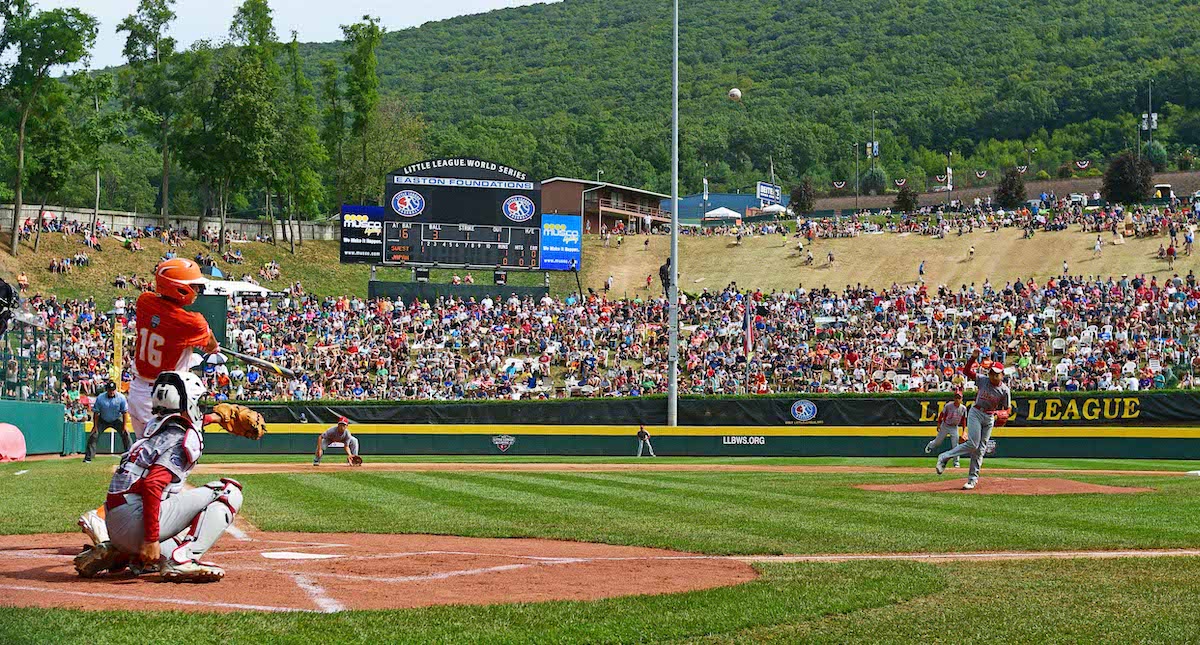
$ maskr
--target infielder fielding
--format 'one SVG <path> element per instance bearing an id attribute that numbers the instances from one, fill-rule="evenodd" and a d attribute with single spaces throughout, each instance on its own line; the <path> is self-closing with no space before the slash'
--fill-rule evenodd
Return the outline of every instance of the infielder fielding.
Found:
<path id="1" fill-rule="evenodd" d="M 637 457 L 641 457 L 643 453 L 643 448 L 648 449 L 650 457 L 656 457 L 650 439 L 650 435 L 642 423 L 637 434 L 638 444 Z"/>
<path id="2" fill-rule="evenodd" d="M 242 503 L 242 486 L 235 480 L 224 478 L 187 491 L 183 485 L 203 452 L 202 426 L 207 422 L 218 423 L 235 434 L 256 440 L 266 431 L 261 415 L 241 406 L 219 404 L 210 415 L 202 415 L 198 403 L 206 391 L 201 379 L 187 371 L 164 371 L 156 378 L 151 390 L 153 416 L 144 429 L 143 436 L 125 453 L 110 482 L 104 509 L 105 518 L 89 535 L 101 528 L 107 539 L 84 549 L 73 561 L 79 576 L 90 578 L 106 571 L 117 572 L 132 565 L 144 572 L 157 570 L 164 580 L 172 582 L 212 582 L 224 578 L 224 569 L 200 559 L 230 525 Z"/>
<path id="3" fill-rule="evenodd" d="M 134 367 L 135 377 L 130 385 L 128 400 L 130 417 L 135 433 L 141 438 L 152 414 L 151 390 L 156 378 L 165 370 L 188 370 L 193 347 L 202 347 L 207 354 L 217 351 L 218 343 L 203 315 L 183 309 L 195 301 L 205 280 L 198 264 L 185 258 L 174 258 L 158 264 L 155 274 L 155 292 L 144 293 L 138 298 L 135 309 L 136 325 L 136 348 L 134 354 Z"/>
<path id="4" fill-rule="evenodd" d="M 1011 390 L 1004 380 L 1004 366 L 998 362 L 993 362 L 987 374 L 978 374 L 975 367 L 980 355 L 978 347 L 964 365 L 964 375 L 975 380 L 978 390 L 976 402 L 967 415 L 967 442 L 939 455 L 935 471 L 939 474 L 943 474 L 947 460 L 965 455 L 971 456 L 968 478 L 962 489 L 970 490 L 976 487 L 987 444 L 995 425 L 1002 426 L 1007 420 L 1011 406 Z"/>
<path id="5" fill-rule="evenodd" d="M 961 390 L 954 390 L 954 401 L 946 405 L 939 414 L 937 432 L 935 439 L 928 443 L 924 453 L 929 454 L 947 438 L 950 439 L 951 449 L 957 448 L 959 444 L 959 429 L 966 426 L 966 417 L 968 409 L 963 403 L 963 394 Z M 960 463 L 957 457 L 954 461 L 954 467 L 959 467 Z"/>
<path id="6" fill-rule="evenodd" d="M 337 424 L 328 428 L 318 437 L 315 456 L 313 462 L 313 466 L 319 466 L 325 450 L 335 443 L 341 443 L 346 452 L 348 464 L 358 466 L 362 465 L 362 460 L 359 454 L 359 440 L 351 434 L 348 429 L 350 421 L 345 417 L 340 417 Z"/>

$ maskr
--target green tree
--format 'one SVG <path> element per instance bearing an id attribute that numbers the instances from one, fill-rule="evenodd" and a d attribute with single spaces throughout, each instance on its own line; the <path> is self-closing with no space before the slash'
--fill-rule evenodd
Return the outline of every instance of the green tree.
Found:
<path id="1" fill-rule="evenodd" d="M 201 98 L 196 110 L 197 122 L 187 143 L 194 151 L 189 158 L 193 167 L 204 174 L 213 187 L 219 219 L 219 249 L 223 253 L 226 247 L 225 233 L 231 196 L 250 178 L 261 175 L 275 143 L 276 109 L 272 102 L 271 84 L 261 64 L 251 57 L 232 54 L 225 57 L 220 63 L 209 95 Z"/>
<path id="2" fill-rule="evenodd" d="M 94 172 L 95 187 L 90 231 L 95 232 L 97 223 L 101 197 L 101 176 L 104 166 L 113 162 L 104 155 L 105 147 L 111 144 L 124 144 L 126 139 L 124 127 L 128 117 L 127 112 L 112 108 L 116 94 L 115 78 L 110 74 L 93 74 L 81 70 L 70 77 L 71 109 L 74 130 L 82 161 Z"/>
<path id="3" fill-rule="evenodd" d="M 348 49 L 345 59 L 349 69 L 346 95 L 351 108 L 351 134 L 357 138 L 361 148 L 361 166 L 359 173 L 365 172 L 368 165 L 367 154 L 367 134 L 380 102 L 377 51 L 385 30 L 379 25 L 379 19 L 365 14 L 362 22 L 342 27 Z M 365 204 L 366 193 L 362 192 L 360 196 Z"/>
<path id="4" fill-rule="evenodd" d="M 55 83 L 48 86 L 39 99 L 38 118 L 30 125 L 29 140 L 34 157 L 29 178 L 30 193 L 39 198 L 41 205 L 35 218 L 37 225 L 34 241 L 34 253 L 40 249 L 40 236 L 44 223 L 42 216 L 47 204 L 53 202 L 68 182 L 72 168 L 79 160 L 81 150 L 76 133 L 67 117 L 68 96 L 61 84 Z"/>
<path id="5" fill-rule="evenodd" d="M 1121 204 L 1135 204 L 1149 198 L 1153 189 L 1153 165 L 1146 157 L 1139 158 L 1133 153 L 1128 151 L 1113 158 L 1103 176 L 1101 192 L 1106 201 Z"/>
<path id="6" fill-rule="evenodd" d="M 293 228 L 298 210 L 302 216 L 318 213 L 322 199 L 322 189 L 319 170 L 326 162 L 326 154 L 320 140 L 315 122 L 316 111 L 312 85 L 301 69 L 297 34 L 293 30 L 292 39 L 287 48 L 290 91 L 282 116 L 284 124 L 282 139 L 286 162 L 284 176 L 287 191 L 288 239 L 293 255 L 297 240 Z"/>
<path id="7" fill-rule="evenodd" d="M 166 33 L 176 15 L 172 9 L 175 0 L 140 0 L 137 10 L 119 23 L 116 31 L 127 33 L 123 53 L 129 65 L 121 74 L 124 104 L 138 117 L 138 124 L 148 140 L 153 142 L 161 156 L 161 172 L 159 213 L 162 225 L 166 226 L 170 211 L 170 183 L 171 163 L 174 141 L 184 127 L 183 95 L 196 80 L 194 63 L 176 52 L 176 41 Z"/>
<path id="8" fill-rule="evenodd" d="M 420 117 L 409 110 L 406 103 L 398 97 L 387 97 L 380 102 L 362 139 L 366 142 L 367 154 L 364 165 L 355 167 L 353 174 L 349 178 L 350 185 L 355 193 L 367 196 L 380 205 L 385 201 L 385 174 L 404 165 L 418 161 L 423 157 L 424 122 Z M 500 156 L 501 163 L 512 163 Z"/>
<path id="9" fill-rule="evenodd" d="M 329 172 L 334 183 L 334 207 L 339 210 L 344 201 L 345 189 L 344 145 L 346 140 L 346 112 L 344 99 L 339 82 L 339 71 L 335 62 L 326 60 L 320 64 L 320 93 L 323 103 L 321 115 L 320 138 L 332 167 Z"/>
<path id="10" fill-rule="evenodd" d="M 266 76 L 273 102 L 280 106 L 285 101 L 280 68 L 276 58 L 280 44 L 273 24 L 272 10 L 266 0 L 245 0 L 236 11 L 230 29 L 231 41 L 240 46 L 240 55 L 248 56 L 258 64 Z M 254 178 L 264 191 L 264 208 L 271 232 L 272 244 L 278 243 L 275 233 L 275 221 L 272 194 L 286 171 L 287 157 L 292 152 L 280 147 L 267 156 L 265 163 Z M 274 113 L 279 121 L 271 126 L 281 131 L 285 126 L 283 120 L 286 109 L 282 107 Z M 282 146 L 284 137 L 275 137 L 276 145 Z"/>
<path id="11" fill-rule="evenodd" d="M 816 199 L 816 191 L 810 178 L 805 175 L 801 180 L 792 190 L 790 194 L 790 205 L 792 212 L 798 215 L 810 213 L 815 209 Z"/>
<path id="12" fill-rule="evenodd" d="M 1143 156 L 1149 160 L 1155 172 L 1162 172 L 1167 169 L 1169 158 L 1165 147 L 1159 139 L 1151 142 L 1147 142 L 1144 146 Z"/>
<path id="13" fill-rule="evenodd" d="M 4 96 L 13 105 L 17 114 L 16 168 L 11 243 L 11 254 L 17 256 L 19 245 L 18 226 L 24 199 L 23 193 L 27 124 L 46 85 L 53 82 L 51 75 L 56 69 L 74 64 L 86 59 L 97 35 L 97 20 L 93 17 L 75 8 L 34 11 L 32 3 L 25 0 L 4 3 L 3 12 L 6 20 L 0 30 L 0 56 L 10 49 L 16 50 L 3 65 Z"/>
<path id="14" fill-rule="evenodd" d="M 1010 209 L 1016 209 L 1026 201 L 1026 194 L 1023 176 L 1016 168 L 1009 168 L 1004 174 L 994 192 L 994 201 L 1003 208 Z"/>
<path id="15" fill-rule="evenodd" d="M 901 187 L 895 198 L 894 205 L 895 210 L 902 213 L 910 213 L 916 211 L 919 206 L 919 197 L 915 190 L 907 185 Z"/>
<path id="16" fill-rule="evenodd" d="M 887 173 L 881 165 L 876 165 L 863 173 L 861 184 L 863 193 L 871 195 L 881 195 L 885 193 L 887 187 L 888 179 Z"/>

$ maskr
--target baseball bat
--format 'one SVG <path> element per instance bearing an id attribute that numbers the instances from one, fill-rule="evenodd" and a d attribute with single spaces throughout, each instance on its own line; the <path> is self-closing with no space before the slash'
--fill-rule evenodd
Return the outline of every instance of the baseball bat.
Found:
<path id="1" fill-rule="evenodd" d="M 295 377 L 294 371 L 271 362 L 260 358 L 240 353 L 224 347 L 219 347 L 218 351 L 238 359 L 247 364 L 252 364 L 269 369 L 280 375 L 290 377 Z"/>

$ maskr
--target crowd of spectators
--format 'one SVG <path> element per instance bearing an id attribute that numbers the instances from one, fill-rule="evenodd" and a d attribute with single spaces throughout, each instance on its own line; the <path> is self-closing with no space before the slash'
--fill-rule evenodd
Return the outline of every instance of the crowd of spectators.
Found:
<path id="1" fill-rule="evenodd" d="M 907 284 L 874 289 L 861 285 L 770 292 L 748 291 L 733 286 L 684 299 L 681 306 L 681 392 L 696 394 L 802 392 L 942 391 L 972 386 L 961 370 L 973 347 L 982 347 L 987 360 L 1003 362 L 1014 390 L 1138 390 L 1195 386 L 1195 372 L 1200 366 L 1200 290 L 1193 272 L 1183 276 L 1063 276 L 1042 282 L 1032 280 L 935 287 Z M 636 396 L 666 391 L 667 305 L 664 297 L 611 299 L 599 293 L 561 298 L 439 299 L 435 301 L 313 297 L 295 285 L 282 299 L 234 301 L 228 313 L 228 346 L 295 370 L 299 376 L 287 379 L 235 362 L 205 364 L 202 371 L 218 400 L 404 399 L 444 400 L 584 396 Z M 31 296 L 24 305 L 62 339 L 60 343 L 42 336 L 21 347 L 23 368 L 5 366 L 6 395 L 34 399 L 58 398 L 73 406 L 98 392 L 111 367 L 115 326 L 124 324 L 123 380 L 128 383 L 134 346 L 131 305 L 109 316 L 92 302 Z"/>

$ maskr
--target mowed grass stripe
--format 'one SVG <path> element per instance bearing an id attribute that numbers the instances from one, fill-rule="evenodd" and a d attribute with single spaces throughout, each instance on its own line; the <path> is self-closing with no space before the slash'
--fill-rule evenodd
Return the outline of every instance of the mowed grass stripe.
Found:
<path id="1" fill-rule="evenodd" d="M 261 500 L 251 505 L 251 521 L 261 529 L 270 531 L 404 533 L 438 532 L 453 533 L 461 527 L 470 527 L 494 520 L 490 515 L 474 511 L 455 500 L 433 496 L 412 478 L 392 477 L 360 473 L 333 475 L 257 475 L 250 478 L 246 490 L 247 497 L 260 496 Z"/>
<path id="2" fill-rule="evenodd" d="M 835 486 L 817 489 L 810 506 L 855 513 L 872 512 L 868 532 L 879 532 L 896 542 L 901 542 L 899 531 L 917 528 L 922 540 L 920 549 L 961 549 L 964 543 L 977 544 L 977 549 L 1012 548 L 1071 548 L 1083 539 L 1094 548 L 1118 548 L 1130 545 L 1174 545 L 1182 548 L 1200 541 L 1200 525 L 1189 521 L 1187 528 L 1172 529 L 1166 537 L 1160 529 L 1163 522 L 1180 519 L 1180 498 L 1168 493 L 1129 495 L 1012 496 L 1005 495 L 987 496 L 934 493 L 873 493 L 844 486 L 834 493 Z M 900 482 L 927 481 L 929 477 L 813 475 L 804 480 Z M 667 473 L 654 478 L 688 483 L 689 489 L 696 490 L 690 476 Z M 1186 487 L 1188 483 L 1160 476 L 1153 481 L 1169 483 L 1171 488 Z M 1145 485 L 1147 480 L 1130 478 L 1126 486 Z M 704 488 L 700 493 L 720 495 L 721 489 Z M 1092 478 L 1097 483 L 1113 482 L 1101 476 Z M 1181 497 L 1194 505 L 1195 494 Z M 1146 503 L 1150 494 L 1154 497 L 1151 505 Z M 779 482 L 786 485 L 789 475 Z"/>
<path id="3" fill-rule="evenodd" d="M 502 482 L 483 475 L 464 476 L 457 474 L 427 474 L 428 484 L 452 495 L 467 495 L 486 498 L 502 505 L 508 513 L 521 517 L 523 528 L 519 536 L 541 535 L 568 539 L 671 548 L 689 548 L 696 534 L 708 537 L 707 543 L 720 543 L 738 538 L 737 527 L 727 526 L 711 529 L 661 516 L 654 516 L 655 534 L 646 532 L 647 521 L 654 509 L 631 498 L 611 499 L 604 503 L 566 499 L 553 490 L 550 495 L 529 490 L 528 482 L 514 486 L 504 486 Z"/>
<path id="4" fill-rule="evenodd" d="M 681 513 L 691 523 L 701 522 L 710 525 L 730 524 L 739 528 L 735 541 L 718 544 L 707 543 L 696 546 L 708 552 L 749 554 L 756 553 L 784 554 L 794 552 L 796 546 L 821 536 L 828 539 L 853 539 L 861 527 L 830 521 L 817 521 L 797 507 L 795 496 L 775 495 L 775 499 L 750 502 L 764 496 L 760 493 L 732 495 L 712 489 L 712 495 L 695 495 L 695 489 L 684 490 L 680 487 L 666 486 L 655 476 L 629 476 L 591 473 L 587 474 L 548 476 L 559 485 L 608 495 L 642 497 L 653 501 L 656 514 Z M 759 538 L 757 543 L 744 540 L 745 534 Z"/>
<path id="5" fill-rule="evenodd" d="M 752 517 L 734 508 L 724 507 L 716 514 L 711 506 L 697 505 L 678 497 L 671 498 L 646 492 L 639 494 L 615 493 L 602 487 L 584 485 L 585 477 L 567 477 L 560 481 L 544 476 L 533 477 L 507 474 L 489 474 L 479 478 L 493 486 L 500 486 L 519 495 L 527 495 L 533 492 L 547 499 L 580 499 L 584 505 L 607 509 L 617 507 L 627 509 L 621 528 L 633 532 L 619 539 L 625 544 L 643 543 L 647 537 L 659 541 L 652 545 L 689 549 L 702 548 L 711 553 L 713 545 L 742 541 L 746 553 L 781 553 L 782 543 L 778 537 L 778 527 L 772 526 L 767 533 L 758 533 Z M 645 527 L 650 517 L 658 535 L 647 535 Z M 668 537 L 674 540 L 686 539 L 694 541 L 679 543 L 660 542 Z M 597 522 L 588 514 L 588 521 Z"/>
<path id="6" fill-rule="evenodd" d="M 724 499 L 727 507 L 731 505 L 750 506 L 750 521 L 775 525 L 779 531 L 791 538 L 785 547 L 790 553 L 884 551 L 904 550 L 916 544 L 927 544 L 931 536 L 926 527 L 945 519 L 946 515 L 936 509 L 917 506 L 904 508 L 905 513 L 897 513 L 895 507 L 884 500 L 875 500 L 847 487 L 831 499 L 825 487 L 819 489 L 779 476 L 768 477 L 764 485 L 774 485 L 776 490 L 787 490 L 790 485 L 792 493 L 783 494 L 764 491 L 729 493 L 728 487 L 697 484 L 696 478 L 669 476 L 650 476 L 662 484 L 673 480 L 672 490 L 681 494 L 703 496 L 709 499 Z M 638 482 L 627 476 L 606 474 L 601 477 L 614 484 L 637 486 Z"/>

